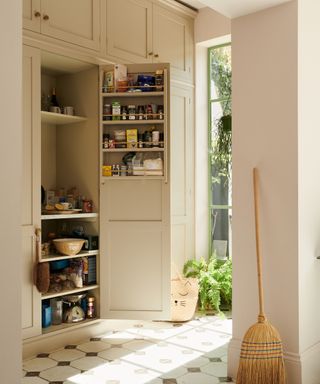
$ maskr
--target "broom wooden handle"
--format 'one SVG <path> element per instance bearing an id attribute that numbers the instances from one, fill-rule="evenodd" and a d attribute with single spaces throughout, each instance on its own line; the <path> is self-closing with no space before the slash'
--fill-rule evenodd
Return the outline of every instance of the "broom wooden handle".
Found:
<path id="1" fill-rule="evenodd" d="M 254 167 L 253 172 L 253 180 L 254 202 L 255 228 L 256 251 L 257 263 L 258 284 L 259 296 L 259 309 L 258 322 L 263 323 L 266 319 L 264 308 L 264 297 L 262 279 L 262 266 L 260 250 L 260 223 L 259 218 L 260 220 L 259 209 L 259 192 L 258 173 L 258 169 Z"/>

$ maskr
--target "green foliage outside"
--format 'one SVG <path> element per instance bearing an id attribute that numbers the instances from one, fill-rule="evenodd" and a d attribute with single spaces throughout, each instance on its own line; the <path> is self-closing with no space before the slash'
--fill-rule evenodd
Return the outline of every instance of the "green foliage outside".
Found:
<path id="1" fill-rule="evenodd" d="M 198 278 L 199 286 L 199 306 L 201 311 L 208 311 L 212 310 L 220 312 L 220 306 L 231 308 L 232 300 L 232 259 L 227 259 L 226 261 L 217 259 L 214 257 L 210 257 L 207 261 L 203 257 L 199 260 L 191 259 L 186 262 L 183 269 L 183 273 L 185 277 L 194 277 Z"/>
<path id="2" fill-rule="evenodd" d="M 212 49 L 210 53 L 211 81 L 213 82 L 218 99 L 225 99 L 219 102 L 222 109 L 222 117 L 215 121 L 215 130 L 212 139 L 212 148 L 213 152 L 212 161 L 217 171 L 213 178 L 213 182 L 221 183 L 221 180 L 229 180 L 231 173 L 232 134 L 231 115 L 231 102 L 232 82 L 231 59 L 231 50 L 229 46 Z"/>

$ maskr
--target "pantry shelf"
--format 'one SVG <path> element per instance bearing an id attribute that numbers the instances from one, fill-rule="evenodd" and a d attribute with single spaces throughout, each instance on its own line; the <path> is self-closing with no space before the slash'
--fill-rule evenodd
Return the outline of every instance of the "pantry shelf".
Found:
<path id="1" fill-rule="evenodd" d="M 117 148 L 107 149 L 103 149 L 103 152 L 108 152 L 106 153 L 115 152 L 163 152 L 164 150 L 164 148 L 156 147 L 152 147 L 154 148 Z"/>
<path id="2" fill-rule="evenodd" d="M 65 115 L 60 113 L 56 113 L 44 111 L 41 111 L 41 122 L 44 123 L 59 125 L 63 125 L 77 123 L 82 122 L 87 120 L 87 118 L 78 116 L 69 115 Z"/>
<path id="3" fill-rule="evenodd" d="M 81 288 L 77 288 L 72 290 L 68 290 L 60 292 L 50 293 L 42 294 L 41 299 L 42 300 L 58 297 L 71 295 L 92 290 L 99 288 L 99 285 L 88 285 L 90 286 L 85 286 Z"/>
<path id="4" fill-rule="evenodd" d="M 80 322 L 76 323 L 62 323 L 58 325 L 52 325 L 46 328 L 42 328 L 42 334 L 49 334 L 50 332 L 50 336 L 53 332 L 57 332 L 59 333 L 62 331 L 68 331 L 72 326 L 73 330 L 75 328 L 80 328 L 88 325 L 94 323 L 101 321 L 100 319 L 96 318 L 94 319 L 86 319 Z"/>
<path id="5" fill-rule="evenodd" d="M 42 257 L 39 261 L 40 263 L 54 261 L 65 259 L 70 259 L 82 257 L 98 255 L 99 253 L 100 252 L 97 250 L 92 251 L 82 251 L 79 253 L 75 255 L 65 256 L 67 255 L 57 255 L 51 254 L 53 255 L 42 256 Z"/>
<path id="6" fill-rule="evenodd" d="M 100 94 L 104 97 L 114 97 L 112 98 L 119 97 L 141 97 L 145 96 L 146 97 L 150 97 L 163 96 L 165 92 L 161 91 L 157 91 L 159 92 L 122 92 L 104 93 Z"/>
<path id="7" fill-rule="evenodd" d="M 67 219 L 84 219 L 97 218 L 99 214 L 95 213 L 81 213 L 75 214 L 71 213 L 69 214 L 45 214 L 41 215 L 41 220 L 48 220 Z"/>
<path id="8" fill-rule="evenodd" d="M 164 124 L 164 120 L 103 120 L 102 123 L 104 125 L 129 125 L 133 124 L 140 125 L 153 124 L 151 125 L 160 124 Z"/>

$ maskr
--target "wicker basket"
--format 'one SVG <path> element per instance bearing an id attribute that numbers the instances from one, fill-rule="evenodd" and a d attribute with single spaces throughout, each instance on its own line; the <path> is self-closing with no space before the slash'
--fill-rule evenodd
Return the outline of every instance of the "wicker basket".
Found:
<path id="1" fill-rule="evenodd" d="M 194 278 L 184 278 L 179 276 L 179 277 L 171 279 L 171 321 L 177 322 L 181 322 L 190 320 L 194 315 L 197 305 L 199 288 L 198 283 L 198 279 Z"/>

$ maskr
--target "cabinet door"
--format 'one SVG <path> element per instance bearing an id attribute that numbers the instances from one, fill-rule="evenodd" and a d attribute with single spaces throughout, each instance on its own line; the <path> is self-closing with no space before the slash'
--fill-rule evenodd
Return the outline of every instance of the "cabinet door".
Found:
<path id="1" fill-rule="evenodd" d="M 41 0 L 42 19 L 41 22 L 41 33 L 58 39 L 84 47 L 96 50 L 99 50 L 100 46 L 100 0 L 53 0 Z"/>
<path id="2" fill-rule="evenodd" d="M 192 82 L 193 78 L 193 23 L 190 18 L 179 15 L 174 12 L 160 6 L 154 5 L 153 12 L 153 52 L 154 62 L 170 62 L 171 78 Z"/>
<path id="3" fill-rule="evenodd" d="M 23 28 L 31 30 L 36 32 L 40 32 L 41 9 L 40 4 L 40 0 L 23 0 Z"/>
<path id="4" fill-rule="evenodd" d="M 39 50 L 28 47 L 24 47 L 23 54 L 23 157 L 22 218 L 23 252 L 22 253 L 22 319 L 23 337 L 25 338 L 37 335 L 41 333 L 41 298 L 39 293 L 33 283 L 33 272 L 36 261 L 34 236 L 36 227 L 40 227 L 40 205 L 41 197 L 40 166 L 40 133 L 40 54 Z"/>
<path id="5" fill-rule="evenodd" d="M 152 17 L 152 4 L 147 0 L 107 0 L 107 55 L 117 57 L 127 62 L 142 63 L 152 61 L 152 50 L 151 46 L 152 40 L 152 29 L 151 25 Z"/>
<path id="6" fill-rule="evenodd" d="M 186 260 L 194 257 L 194 154 L 194 129 L 192 108 L 193 102 L 193 89 L 176 85 L 171 85 L 170 101 L 171 103 L 171 135 L 170 133 L 171 147 L 170 159 L 171 167 L 171 214 L 172 236 L 172 251 L 173 263 L 180 272 Z"/>
<path id="7" fill-rule="evenodd" d="M 108 318 L 148 319 L 170 319 L 170 270 L 171 266 L 170 231 L 168 211 L 166 213 L 166 198 L 168 186 L 161 180 L 145 181 L 123 181 L 109 180 L 103 185 L 100 194 L 101 200 L 100 221 L 100 262 L 101 272 L 100 276 L 101 316 Z M 114 209 L 110 217 L 110 206 L 122 207 L 118 215 Z M 157 204 L 152 204 L 152 199 L 161 199 Z M 128 214 L 124 220 L 125 210 Z M 163 209 L 159 211 L 160 205 Z"/>

